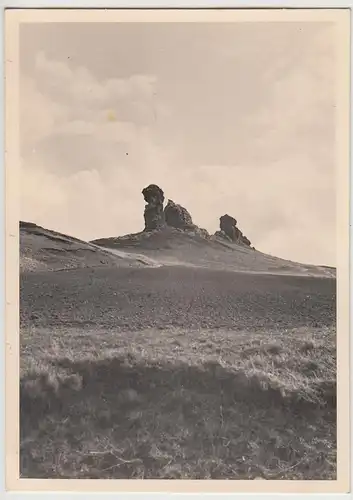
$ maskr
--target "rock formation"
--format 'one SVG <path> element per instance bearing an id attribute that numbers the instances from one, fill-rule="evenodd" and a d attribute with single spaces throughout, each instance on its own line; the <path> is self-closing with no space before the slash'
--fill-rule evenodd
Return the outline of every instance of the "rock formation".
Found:
<path id="1" fill-rule="evenodd" d="M 239 238 L 240 232 L 238 228 L 236 227 L 237 223 L 237 220 L 227 214 L 226 214 L 220 217 L 220 230 L 224 232 L 232 241 L 237 241 Z"/>
<path id="2" fill-rule="evenodd" d="M 215 232 L 215 235 L 236 243 L 242 244 L 250 247 L 251 243 L 249 239 L 241 232 L 237 226 L 237 220 L 227 214 L 220 217 L 220 231 Z"/>
<path id="3" fill-rule="evenodd" d="M 168 228 L 173 228 L 180 231 L 185 231 L 190 235 L 199 236 L 206 239 L 211 238 L 207 230 L 200 228 L 193 223 L 192 217 L 188 210 L 170 199 L 164 209 L 164 192 L 160 187 L 154 184 L 150 184 L 141 191 L 146 202 L 144 213 L 145 227 L 143 232 L 149 232 Z M 238 229 L 236 219 L 227 214 L 220 217 L 220 230 L 216 232 L 214 236 L 232 242 L 245 246 L 250 247 L 251 243 L 247 237 Z"/>
<path id="4" fill-rule="evenodd" d="M 165 220 L 163 208 L 164 198 L 164 194 L 161 188 L 154 184 L 150 184 L 150 185 L 143 189 L 142 193 L 147 204 L 146 204 L 144 212 L 145 227 L 144 231 L 151 231 L 165 227 Z"/>
<path id="5" fill-rule="evenodd" d="M 165 220 L 168 225 L 176 228 L 181 229 L 193 228 L 194 226 L 191 215 L 185 208 L 180 205 L 169 199 L 164 211 Z"/>

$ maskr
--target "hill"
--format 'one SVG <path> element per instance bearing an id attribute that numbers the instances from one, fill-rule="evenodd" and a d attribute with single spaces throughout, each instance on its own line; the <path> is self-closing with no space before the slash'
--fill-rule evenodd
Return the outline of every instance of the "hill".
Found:
<path id="1" fill-rule="evenodd" d="M 262 274 L 265 273 L 274 274 L 325 277 L 332 278 L 336 276 L 336 270 L 330 267 L 309 265 L 294 262 L 268 255 L 248 246 L 242 245 L 213 236 L 206 235 L 193 230 L 186 230 L 169 227 L 156 230 L 142 232 L 121 237 L 104 238 L 90 241 L 94 244 L 102 248 L 113 250 L 123 250 L 135 253 L 144 254 L 163 265 L 172 266 L 200 267 L 211 269 Z"/>
<path id="2" fill-rule="evenodd" d="M 237 272 L 306 276 L 334 278 L 337 271 L 332 267 L 307 265 L 286 260 L 265 254 L 254 249 L 224 240 L 215 236 L 205 236 L 193 230 L 183 230 L 170 227 L 148 232 L 142 232 L 124 236 L 99 239 L 88 242 L 39 226 L 33 223 L 20 221 L 20 268 L 23 272 L 46 271 L 55 271 L 84 268 L 147 267 L 176 266 L 201 268 Z"/>

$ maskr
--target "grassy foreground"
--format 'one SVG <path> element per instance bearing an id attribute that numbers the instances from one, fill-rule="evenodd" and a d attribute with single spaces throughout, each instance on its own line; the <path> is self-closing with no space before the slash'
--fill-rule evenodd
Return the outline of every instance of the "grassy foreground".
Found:
<path id="1" fill-rule="evenodd" d="M 336 479 L 336 337 L 334 328 L 298 328 L 280 332 L 260 331 L 256 333 L 215 330 L 150 329 L 137 332 L 121 332 L 67 328 L 55 329 L 26 327 L 21 330 L 21 446 L 20 451 L 21 477 L 60 478 L 256 479 Z"/>

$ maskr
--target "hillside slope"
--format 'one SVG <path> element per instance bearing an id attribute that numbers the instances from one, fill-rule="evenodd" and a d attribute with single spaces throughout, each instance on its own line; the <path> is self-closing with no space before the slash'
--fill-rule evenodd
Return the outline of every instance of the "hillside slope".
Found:
<path id="1" fill-rule="evenodd" d="M 135 254 L 129 254 L 125 252 L 112 253 L 95 245 L 61 233 L 43 228 L 33 223 L 20 221 L 20 268 L 21 272 L 45 271 L 57 271 L 67 269 L 102 267 L 144 267 L 154 265 L 152 261 L 146 257 Z"/>
<path id="2" fill-rule="evenodd" d="M 174 266 L 206 268 L 216 270 L 252 273 L 290 275 L 336 278 L 336 270 L 330 267 L 306 265 L 290 261 L 262 253 L 252 248 L 223 240 L 214 236 L 206 237 L 196 232 L 168 227 L 161 230 L 138 233 L 124 236 L 99 239 L 88 242 L 54 231 L 42 227 L 30 222 L 20 221 L 20 268 L 22 272 L 45 271 L 56 271 L 68 269 L 100 267 L 149 267 Z"/>
<path id="3" fill-rule="evenodd" d="M 127 250 L 132 253 L 137 252 L 153 259 L 164 265 L 177 265 L 208 268 L 218 270 L 224 270 L 240 272 L 265 273 L 287 275 L 312 276 L 334 278 L 336 274 L 336 269 L 323 266 L 306 265 L 290 261 L 262 253 L 252 248 L 223 240 L 214 236 L 206 237 L 194 231 L 182 230 L 169 227 L 160 230 L 142 232 L 121 237 L 97 239 L 90 242 L 102 248 L 114 250 Z"/>

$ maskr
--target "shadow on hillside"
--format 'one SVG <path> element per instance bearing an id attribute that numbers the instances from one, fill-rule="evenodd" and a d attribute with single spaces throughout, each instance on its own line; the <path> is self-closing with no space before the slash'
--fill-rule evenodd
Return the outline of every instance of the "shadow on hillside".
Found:
<path id="1" fill-rule="evenodd" d="M 288 467 L 296 477 L 315 478 L 327 478 L 326 454 L 316 447 L 335 439 L 331 432 L 335 427 L 335 387 L 329 383 L 317 387 L 315 402 L 310 394 L 291 392 L 287 387 L 287 395 L 278 387 L 272 387 L 263 379 L 240 372 L 229 371 L 216 362 L 198 366 L 177 365 L 137 361 L 129 354 L 126 359 L 117 357 L 100 360 L 89 359 L 74 361 L 67 359 L 56 360 L 47 370 L 29 372 L 21 381 L 21 453 L 21 477 L 132 478 L 223 478 L 250 479 L 263 473 L 270 477 L 286 477 L 283 467 Z M 122 460 L 115 447 L 124 449 Z M 309 465 L 313 460 L 317 461 L 314 469 Z M 297 471 L 293 466 L 297 461 L 300 465 Z M 315 438 L 320 445 L 311 442 Z"/>
<path id="2" fill-rule="evenodd" d="M 74 404 L 79 399 L 93 396 L 98 399 L 104 395 L 110 398 L 119 398 L 119 394 L 130 391 L 151 402 L 155 401 L 181 389 L 205 395 L 210 394 L 222 395 L 223 404 L 231 405 L 237 401 L 265 408 L 275 406 L 302 414 L 321 407 L 331 411 L 336 408 L 336 382 L 331 380 L 314 380 L 306 392 L 279 381 L 273 381 L 264 374 L 251 374 L 242 370 L 236 371 L 230 370 L 215 362 L 208 362 L 198 366 L 192 366 L 185 364 L 170 364 L 158 362 L 145 363 L 136 360 L 129 354 L 127 358 L 116 357 L 99 360 L 87 359 L 77 361 L 62 359 L 53 363 L 54 375 L 56 369 L 65 371 L 67 375 L 53 376 L 53 373 L 29 373 L 21 381 L 21 410 L 34 418 L 37 412 L 62 410 L 72 399 Z M 119 402 L 123 404 L 123 397 Z"/>

